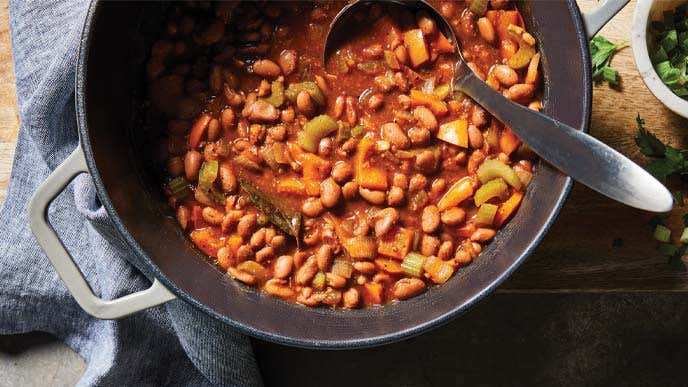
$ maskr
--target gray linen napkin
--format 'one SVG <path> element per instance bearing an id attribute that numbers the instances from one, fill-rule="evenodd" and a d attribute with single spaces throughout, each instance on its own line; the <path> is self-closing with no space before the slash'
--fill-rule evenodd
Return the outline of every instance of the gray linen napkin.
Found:
<path id="1" fill-rule="evenodd" d="M 46 177 L 78 144 L 74 106 L 74 70 L 80 33 L 88 1 L 17 0 L 10 3 L 10 23 L 21 125 L 7 199 L 0 213 L 0 335 L 37 331 L 49 332 L 67 343 L 85 359 L 88 365 L 79 385 L 199 385 L 214 384 L 247 386 L 262 384 L 249 340 L 182 301 L 176 301 L 118 321 L 100 321 L 85 314 L 72 298 L 36 242 L 27 224 L 27 203 L 34 190 Z M 90 176 L 80 175 L 54 202 L 49 211 L 49 219 L 97 294 L 106 299 L 118 297 L 150 286 L 150 282 L 128 262 L 137 260 L 111 226 L 105 211 L 99 203 Z"/>

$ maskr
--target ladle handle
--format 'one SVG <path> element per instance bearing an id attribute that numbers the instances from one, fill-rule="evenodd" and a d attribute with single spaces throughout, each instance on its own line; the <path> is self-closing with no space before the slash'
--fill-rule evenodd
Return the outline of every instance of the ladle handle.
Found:
<path id="1" fill-rule="evenodd" d="M 455 82 L 455 87 L 468 95 L 503 123 L 511 128 L 514 133 L 534 150 L 539 156 L 577 181 L 606 196 L 633 207 L 654 212 L 665 212 L 671 210 L 674 200 L 667 188 L 641 167 L 617 151 L 591 136 L 570 126 L 509 100 L 489 86 L 469 70 L 463 77 Z"/>

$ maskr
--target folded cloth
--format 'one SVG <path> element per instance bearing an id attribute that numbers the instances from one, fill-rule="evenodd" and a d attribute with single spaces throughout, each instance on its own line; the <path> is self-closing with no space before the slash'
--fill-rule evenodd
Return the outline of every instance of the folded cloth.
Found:
<path id="1" fill-rule="evenodd" d="M 118 321 L 102 321 L 90 317 L 76 304 L 39 247 L 27 224 L 27 204 L 34 190 L 46 177 L 78 144 L 74 103 L 75 64 L 80 34 L 88 2 L 73 0 L 17 0 L 10 3 L 10 24 L 21 126 L 7 198 L 0 214 L 0 335 L 37 331 L 49 332 L 67 343 L 86 360 L 87 368 L 80 385 L 204 385 L 213 384 L 249 386 L 262 384 L 249 340 L 186 303 L 178 300 Z M 49 219 L 96 293 L 107 300 L 149 287 L 151 282 L 131 264 L 136 258 L 112 227 L 105 211 L 98 201 L 92 181 L 88 175 L 80 175 L 50 206 Z"/>

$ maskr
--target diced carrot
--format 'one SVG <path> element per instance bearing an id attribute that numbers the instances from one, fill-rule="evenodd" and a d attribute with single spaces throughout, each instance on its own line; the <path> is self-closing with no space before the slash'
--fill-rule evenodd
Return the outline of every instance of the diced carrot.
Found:
<path id="1" fill-rule="evenodd" d="M 305 193 L 310 196 L 318 196 L 320 193 L 320 182 L 317 180 L 310 179 L 305 181 Z"/>
<path id="2" fill-rule="evenodd" d="M 521 142 L 507 125 L 505 127 L 501 135 L 499 140 L 500 146 L 501 151 L 508 155 L 514 152 L 519 146 Z"/>
<path id="3" fill-rule="evenodd" d="M 381 284 L 373 282 L 368 282 L 363 285 L 362 289 L 362 295 L 364 306 L 381 305 L 382 303 L 382 296 L 383 288 Z"/>
<path id="4" fill-rule="evenodd" d="M 220 229 L 216 227 L 206 227 L 206 228 L 195 230 L 190 233 L 190 237 L 197 247 L 206 254 L 212 257 L 217 257 L 217 251 L 225 245 Z"/>
<path id="5" fill-rule="evenodd" d="M 203 207 L 199 205 L 193 205 L 191 209 L 191 216 L 192 228 L 197 229 L 205 228 L 209 226 L 203 219 L 202 215 L 202 211 Z"/>
<path id="6" fill-rule="evenodd" d="M 498 36 L 501 39 L 509 38 L 508 29 L 508 25 L 512 24 L 521 26 L 521 20 L 519 16 L 519 12 L 514 10 L 500 10 L 497 22 L 495 26 Z"/>
<path id="7" fill-rule="evenodd" d="M 458 206 L 462 202 L 472 196 L 474 191 L 474 185 L 470 177 L 464 177 L 452 185 L 439 201 L 437 205 L 440 211 L 443 211 L 452 207 Z"/>
<path id="8" fill-rule="evenodd" d="M 434 282 L 438 284 L 443 284 L 452 276 L 454 272 L 454 268 L 448 263 L 435 256 L 431 256 L 425 260 L 423 268 L 425 272 L 430 278 Z"/>
<path id="9" fill-rule="evenodd" d="M 371 155 L 375 145 L 375 140 L 370 137 L 364 137 L 359 142 L 356 153 L 354 157 L 354 168 L 356 181 L 361 187 L 374 190 L 386 190 L 388 185 L 386 171 L 380 168 L 370 166 L 368 158 Z"/>
<path id="10" fill-rule="evenodd" d="M 292 158 L 301 164 L 304 188 L 305 195 L 316 196 L 319 194 L 319 183 L 328 176 L 332 166 L 331 162 L 312 153 L 304 151 L 298 144 L 289 142 L 288 145 L 289 150 Z"/>
<path id="11" fill-rule="evenodd" d="M 414 89 L 410 91 L 411 105 L 414 106 L 425 106 L 429 108 L 435 115 L 439 116 L 443 116 L 447 114 L 448 110 L 447 105 L 434 94 L 429 93 L 425 93 L 419 90 Z"/>
<path id="12" fill-rule="evenodd" d="M 518 208 L 523 197 L 523 193 L 517 191 L 510 195 L 512 196 L 500 205 L 495 216 L 494 222 L 496 227 L 500 227 L 516 210 Z"/>
<path id="13" fill-rule="evenodd" d="M 232 254 L 236 254 L 236 253 L 243 243 L 243 240 L 241 236 L 236 234 L 231 234 L 233 235 L 230 235 L 226 242 L 226 245 L 230 250 Z"/>
<path id="14" fill-rule="evenodd" d="M 468 124 L 465 118 L 454 120 L 441 125 L 437 134 L 437 138 L 454 145 L 466 148 L 468 147 Z"/>
<path id="15" fill-rule="evenodd" d="M 376 190 L 386 190 L 388 186 L 387 177 L 386 171 L 380 168 L 376 167 L 369 167 L 371 166 L 360 169 L 357 175 L 357 183 L 362 187 L 367 189 Z"/>
<path id="16" fill-rule="evenodd" d="M 306 186 L 302 180 L 298 178 L 286 178 L 281 180 L 276 184 L 276 189 L 278 193 L 282 193 L 300 195 L 306 195 Z"/>
<path id="17" fill-rule="evenodd" d="M 407 48 L 410 60 L 413 67 L 418 67 L 426 63 L 430 58 L 429 52 L 428 52 L 422 31 L 419 29 L 413 29 L 405 32 L 403 36 L 404 44 Z"/>
<path id="18" fill-rule="evenodd" d="M 541 53 L 536 53 L 532 57 L 528 67 L 525 79 L 525 83 L 532 84 L 536 84 L 539 80 L 539 75 L 538 68 L 540 61 L 541 57 Z"/>
<path id="19" fill-rule="evenodd" d="M 192 127 L 188 140 L 189 147 L 192 149 L 196 148 L 207 128 L 212 117 L 207 114 L 202 114 L 196 121 Z"/>
<path id="20" fill-rule="evenodd" d="M 231 253 L 222 257 L 218 256 L 218 265 L 225 270 L 226 270 L 235 263 L 234 261 L 234 257 L 238 249 L 243 243 L 241 236 L 234 234 L 226 239 L 225 245 L 230 252 Z"/>
<path id="21" fill-rule="evenodd" d="M 395 275 L 402 274 L 403 272 L 400 261 L 389 259 L 385 259 L 382 258 L 374 260 L 375 264 L 379 269 L 391 274 Z"/>
<path id="22" fill-rule="evenodd" d="M 455 47 L 441 32 L 437 32 L 434 37 L 430 44 L 433 50 L 434 51 L 440 54 L 445 53 L 455 53 Z"/>
<path id="23" fill-rule="evenodd" d="M 389 232 L 379 240 L 378 245 L 377 252 L 382 255 L 400 260 L 402 260 L 411 250 L 414 237 L 414 232 L 406 228 L 400 227 L 397 229 Z"/>

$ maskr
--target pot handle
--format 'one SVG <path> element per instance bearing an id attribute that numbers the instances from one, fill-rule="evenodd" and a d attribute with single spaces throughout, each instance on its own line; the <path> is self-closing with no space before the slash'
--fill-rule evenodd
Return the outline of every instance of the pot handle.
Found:
<path id="1" fill-rule="evenodd" d="M 602 27 L 612 19 L 630 0 L 606 0 L 594 10 L 583 14 L 582 16 L 585 29 L 586 30 L 588 39 L 590 39 L 596 35 Z"/>
<path id="2" fill-rule="evenodd" d="M 163 304 L 177 297 L 155 278 L 150 288 L 112 300 L 104 300 L 95 295 L 86 280 L 47 219 L 47 209 L 52 201 L 78 174 L 88 172 L 86 161 L 80 145 L 62 162 L 37 189 L 29 202 L 28 211 L 29 224 L 33 233 L 39 244 L 69 291 L 77 302 L 85 312 L 94 317 L 107 320 L 122 318 L 146 309 Z"/>

